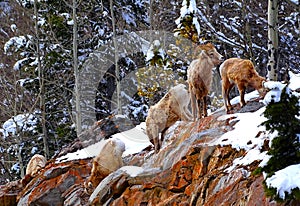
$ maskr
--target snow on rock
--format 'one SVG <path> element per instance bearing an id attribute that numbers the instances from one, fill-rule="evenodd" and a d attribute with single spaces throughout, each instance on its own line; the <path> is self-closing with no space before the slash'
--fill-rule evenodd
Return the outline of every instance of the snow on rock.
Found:
<path id="1" fill-rule="evenodd" d="M 106 143 L 107 140 L 104 140 L 104 139 L 100 141 L 85 148 L 72 153 L 69 153 L 65 155 L 58 158 L 57 157 L 56 163 L 58 163 L 70 161 L 78 159 L 84 159 L 93 157 L 97 156 L 102 149 Z"/>
<path id="2" fill-rule="evenodd" d="M 230 172 L 236 168 L 237 166 L 241 166 L 242 165 L 246 166 L 250 164 L 256 160 L 261 160 L 265 159 L 266 155 L 267 152 L 260 152 L 259 147 L 255 147 L 247 152 L 245 156 L 238 158 L 237 158 L 233 161 L 233 165 L 225 170 L 226 172 Z"/>
<path id="3" fill-rule="evenodd" d="M 124 171 L 132 177 L 136 177 L 136 176 L 144 171 L 145 170 L 141 167 L 135 166 L 124 166 L 119 169 L 123 171 Z"/>
<path id="4" fill-rule="evenodd" d="M 123 156 L 126 156 L 130 154 L 134 154 L 139 152 L 150 145 L 152 145 L 151 144 L 148 137 L 145 132 L 145 123 L 141 123 L 141 124 L 132 129 L 113 135 L 112 138 L 117 138 L 124 142 L 125 144 L 125 150 L 123 154 Z"/>
<path id="5" fill-rule="evenodd" d="M 267 105 L 272 102 L 279 102 L 280 100 L 281 93 L 283 89 L 283 88 L 287 85 L 277 81 L 268 81 L 263 84 L 264 87 L 270 90 L 265 96 L 263 100 L 263 102 L 266 106 Z"/>
<path id="6" fill-rule="evenodd" d="M 263 102 L 266 106 L 267 105 L 272 102 L 279 102 L 280 100 L 281 93 L 285 86 L 286 87 L 288 85 L 277 81 L 268 81 L 263 84 L 263 86 L 266 88 L 270 90 L 265 96 Z M 288 87 L 286 92 L 289 93 L 292 91 L 294 91 L 300 88 L 300 75 L 298 74 L 294 74 L 293 72 L 289 72 L 290 81 L 289 82 Z M 295 95 L 297 95 L 296 93 Z"/>
<path id="7" fill-rule="evenodd" d="M 292 90 L 296 90 L 300 88 L 300 74 L 294 74 L 294 73 L 290 71 L 289 73 L 290 81 L 289 88 Z"/>
<path id="8" fill-rule="evenodd" d="M 275 132 L 271 134 L 266 132 L 265 127 L 260 124 L 267 120 L 263 115 L 265 108 L 264 107 L 252 113 L 238 113 L 222 116 L 218 118 L 219 121 L 223 121 L 227 119 L 232 118 L 230 121 L 238 121 L 234 126 L 233 130 L 228 132 L 223 135 L 216 141 L 209 144 L 216 145 L 218 144 L 222 146 L 226 145 L 230 145 L 237 150 L 244 149 L 246 150 L 245 156 L 235 159 L 232 166 L 226 169 L 226 172 L 230 172 L 237 168 L 240 165 L 248 165 L 257 160 L 262 160 L 259 166 L 262 167 L 267 163 L 270 157 L 266 151 L 261 152 L 261 148 L 266 138 L 271 142 L 277 133 Z M 300 164 L 296 165 L 292 165 L 275 173 L 276 174 L 266 179 L 267 186 L 276 188 L 279 195 L 283 200 L 285 197 L 285 192 L 290 193 L 293 188 L 300 188 Z M 264 83 L 264 87 L 270 90 L 267 93 L 262 101 L 266 105 L 272 102 L 276 102 L 280 101 L 281 91 L 288 85 L 283 83 L 275 81 L 269 81 Z M 300 88 L 300 76 L 297 75 L 290 72 L 290 81 L 286 92 L 294 91 Z M 246 101 L 258 97 L 258 92 L 255 91 L 245 95 Z M 239 96 L 231 100 L 231 104 L 237 104 L 239 100 Z"/>
<path id="9" fill-rule="evenodd" d="M 264 82 L 263 85 L 265 88 L 272 90 L 279 90 L 277 89 L 281 90 L 287 85 L 277 81 L 266 81 L 268 82 Z"/>
<path id="10" fill-rule="evenodd" d="M 285 193 L 286 191 L 289 195 L 291 193 L 292 189 L 299 188 L 300 188 L 300 164 L 296 164 L 298 165 L 292 165 L 285 168 L 276 172 L 275 173 L 274 175 L 266 179 L 266 183 L 268 187 L 272 187 L 277 189 L 277 192 L 280 198 L 284 199 L 285 197 Z"/>
<path id="11" fill-rule="evenodd" d="M 245 94 L 245 97 L 244 98 L 246 102 L 251 100 L 254 99 L 258 98 L 259 97 L 259 93 L 255 90 L 255 91 Z M 236 96 L 238 97 L 235 97 L 230 101 L 232 105 L 237 104 L 238 104 L 240 100 L 240 96 Z"/>
<path id="12" fill-rule="evenodd" d="M 112 139 L 118 143 L 119 144 L 125 144 L 125 150 L 122 156 L 126 156 L 130 154 L 134 154 L 139 152 L 150 145 L 152 145 L 151 144 L 148 137 L 144 132 L 145 128 L 145 123 L 140 123 L 142 124 L 138 125 L 134 128 L 124 132 L 118 133 L 114 135 L 109 139 Z M 102 140 L 85 148 L 72 153 L 69 153 L 63 156 L 58 158 L 56 161 L 57 163 L 70 161 L 78 159 L 81 159 L 92 158 L 98 155 L 108 140 L 106 140 L 102 139 Z"/>
<path id="13" fill-rule="evenodd" d="M 220 144 L 221 146 L 228 145 L 232 145 L 232 147 L 239 150 L 242 149 L 249 150 L 256 146 L 260 147 L 263 143 L 263 139 L 266 137 L 257 137 L 257 134 L 261 131 L 265 131 L 265 127 L 259 125 L 267 119 L 262 115 L 262 114 L 265 109 L 265 106 L 257 111 L 252 113 L 239 113 L 228 115 L 222 116 L 217 120 L 224 120 L 232 117 L 236 117 L 232 120 L 238 121 L 234 126 L 234 130 L 228 132 L 221 136 L 217 141 L 212 143 L 213 145 Z"/>

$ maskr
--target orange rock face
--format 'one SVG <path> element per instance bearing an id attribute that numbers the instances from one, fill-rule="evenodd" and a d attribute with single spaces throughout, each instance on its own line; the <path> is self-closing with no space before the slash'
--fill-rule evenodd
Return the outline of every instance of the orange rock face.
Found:
<path id="1" fill-rule="evenodd" d="M 20 204 L 28 205 L 32 204 L 41 205 L 47 205 L 50 203 L 53 205 L 73 205 L 69 202 L 78 202 L 86 205 L 87 198 L 84 199 L 84 192 L 83 183 L 85 179 L 89 176 L 91 168 L 90 160 L 76 160 L 76 161 L 57 164 L 53 164 L 47 165 L 43 172 L 33 179 L 29 183 L 18 195 L 17 200 Z"/>
<path id="2" fill-rule="evenodd" d="M 295 201 L 285 202 L 281 204 L 275 202 L 266 197 L 262 186 L 263 176 L 255 176 L 251 173 L 258 167 L 259 161 L 255 161 L 249 165 L 232 167 L 234 159 L 245 156 L 245 151 L 232 149 L 231 146 L 208 146 L 209 141 L 219 138 L 226 131 L 232 130 L 232 126 L 225 121 L 217 121 L 218 114 L 203 119 L 199 122 L 188 123 L 183 121 L 170 131 L 166 131 L 166 139 L 169 143 L 162 146 L 161 150 L 156 154 L 148 149 L 138 154 L 124 158 L 127 165 L 142 166 L 143 171 L 135 176 L 121 169 L 112 173 L 102 180 L 91 196 L 84 193 L 84 182 L 90 176 L 92 164 L 91 159 L 68 162 L 56 164 L 51 162 L 33 179 L 13 182 L 0 187 L 0 205 L 36 205 L 68 205 L 72 206 L 93 205 L 131 206 L 150 205 L 164 206 L 168 205 L 177 206 L 210 206 L 229 205 L 238 206 L 242 205 L 249 206 L 261 206 L 300 205 L 300 202 Z"/>

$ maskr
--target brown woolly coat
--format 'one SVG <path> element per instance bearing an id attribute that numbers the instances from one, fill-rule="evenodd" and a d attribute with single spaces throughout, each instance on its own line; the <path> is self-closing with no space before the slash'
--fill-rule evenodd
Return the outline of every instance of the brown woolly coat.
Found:
<path id="1" fill-rule="evenodd" d="M 115 139 L 108 139 L 110 140 L 105 140 L 106 142 L 105 144 L 97 156 L 93 159 L 92 166 L 91 174 L 90 176 L 85 183 L 86 192 L 90 195 L 93 191 L 98 185 L 102 179 L 103 179 L 111 173 L 123 166 L 123 164 L 122 155 L 125 150 L 125 145 L 122 141 Z"/>
<path id="2" fill-rule="evenodd" d="M 230 58 L 223 62 L 220 67 L 220 72 L 222 79 L 222 94 L 224 101 L 226 112 L 233 108 L 229 99 L 229 95 L 230 91 L 234 85 L 237 85 L 240 95 L 240 104 L 242 108 L 246 103 L 244 99 L 245 91 L 246 87 L 252 87 L 257 90 L 258 90 L 261 95 L 265 94 L 264 93 L 263 83 L 266 79 L 260 76 L 255 69 L 253 64 L 250 60 L 237 58 Z"/>
<path id="3" fill-rule="evenodd" d="M 188 69 L 187 73 L 189 88 L 191 99 L 192 111 L 194 119 L 195 121 L 197 115 L 201 119 L 203 116 L 207 116 L 207 112 L 206 97 L 210 91 L 212 79 L 213 68 L 220 64 L 223 56 L 218 53 L 213 44 L 210 43 L 200 46 L 201 52 L 197 60 L 192 61 Z M 196 114 L 196 110 L 198 110 L 198 115 Z M 196 107 L 197 104 L 197 109 Z"/>
<path id="4" fill-rule="evenodd" d="M 151 106 L 148 112 L 148 115 L 146 119 L 146 132 L 148 136 L 150 141 L 154 144 L 155 152 L 158 152 L 160 148 L 163 140 L 159 138 L 159 133 L 163 134 L 166 130 L 168 128 L 176 122 L 176 121 L 181 120 L 187 121 L 191 120 L 192 116 L 188 109 L 189 101 L 189 96 L 188 92 L 183 84 L 179 84 L 171 89 L 158 103 L 153 106 Z"/>

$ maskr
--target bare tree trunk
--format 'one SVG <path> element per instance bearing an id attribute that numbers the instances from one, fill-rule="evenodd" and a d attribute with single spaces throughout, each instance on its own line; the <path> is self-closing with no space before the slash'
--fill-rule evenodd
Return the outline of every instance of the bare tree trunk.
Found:
<path id="1" fill-rule="evenodd" d="M 268 69 L 268 79 L 276 81 L 278 78 L 278 0 L 269 0 L 268 3 L 268 58 L 269 58 L 267 67 Z"/>
<path id="2" fill-rule="evenodd" d="M 113 0 L 110 0 L 110 8 L 112 20 L 113 34 L 113 42 L 115 50 L 114 60 L 115 62 L 115 72 L 116 86 L 117 104 L 117 114 L 122 114 L 121 99 L 121 94 L 120 96 L 121 91 L 120 84 L 120 79 L 118 62 L 119 58 L 118 53 L 118 46 L 116 38 L 116 30 L 115 25 L 116 25 L 113 8 Z"/>
<path id="3" fill-rule="evenodd" d="M 82 131 L 81 118 L 80 96 L 79 87 L 79 78 L 78 59 L 78 53 L 77 55 L 78 47 L 78 36 L 77 21 L 77 17 L 76 13 L 77 5 L 76 0 L 73 0 L 73 64 L 75 80 L 75 105 L 76 127 L 76 131 L 78 136 Z"/>
<path id="4" fill-rule="evenodd" d="M 21 133 L 22 131 L 22 129 L 20 129 L 18 124 L 14 117 L 18 115 L 18 110 L 17 101 L 14 101 L 13 114 L 12 119 L 14 123 L 16 126 L 16 132 L 13 136 L 15 141 L 15 147 L 14 149 L 17 155 L 17 157 L 20 169 L 20 174 L 22 179 L 25 175 L 24 172 L 24 168 L 22 154 L 22 142 L 23 142 Z M 17 83 L 15 83 L 14 90 L 14 95 L 16 98 L 18 94 Z M 17 79 L 15 75 L 14 74 L 15 82 L 17 82 Z"/>
<path id="5" fill-rule="evenodd" d="M 154 0 L 150 0 L 149 5 L 150 3 L 149 8 L 149 22 L 151 33 L 154 29 L 153 20 L 154 15 L 153 11 L 154 12 L 153 10 Z M 153 38 L 151 34 L 149 39 L 150 45 L 151 45 L 153 41 Z"/>
<path id="6" fill-rule="evenodd" d="M 150 3 L 149 12 L 149 18 L 150 30 L 151 30 L 155 29 L 153 27 L 153 6 L 154 0 L 150 0 L 149 5 Z M 151 40 L 150 42 L 152 42 Z"/>
<path id="7" fill-rule="evenodd" d="M 20 138 L 20 133 L 17 133 L 17 138 L 16 138 L 18 142 L 17 147 L 18 145 L 17 152 L 17 156 L 20 168 L 20 173 L 22 179 L 25 175 L 24 168 L 25 170 L 22 157 L 22 145 L 21 147 L 22 142 Z"/>
<path id="8" fill-rule="evenodd" d="M 46 120 L 45 101 L 45 93 L 44 76 L 44 72 L 42 69 L 40 55 L 40 47 L 38 25 L 38 17 L 37 0 L 34 0 L 34 5 L 35 25 L 36 45 L 36 52 L 38 63 L 38 69 L 39 83 L 40 89 L 39 96 L 40 102 L 41 118 L 43 137 L 44 151 L 44 155 L 48 160 L 49 156 L 49 151 L 48 138 L 46 124 Z"/>
<path id="9" fill-rule="evenodd" d="M 250 2 L 248 0 L 244 0 L 243 3 L 242 10 L 243 18 L 245 22 L 245 30 L 244 28 L 245 36 L 245 48 L 247 52 L 249 54 L 249 58 L 253 63 L 255 67 L 256 65 L 256 64 L 253 52 L 252 43 L 251 32 L 251 28 L 249 22 L 249 16 L 248 18 L 249 12 L 247 10 L 247 6 L 248 6 Z"/>

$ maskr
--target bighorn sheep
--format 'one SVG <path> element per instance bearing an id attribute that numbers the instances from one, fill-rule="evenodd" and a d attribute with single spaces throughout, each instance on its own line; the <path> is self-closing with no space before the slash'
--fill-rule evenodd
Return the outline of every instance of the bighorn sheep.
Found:
<path id="1" fill-rule="evenodd" d="M 246 104 L 244 99 L 245 91 L 246 87 L 250 86 L 257 90 L 262 96 L 264 92 L 263 83 L 267 80 L 263 77 L 259 76 L 255 69 L 253 64 L 250 60 L 235 58 L 230 58 L 223 62 L 219 68 L 222 80 L 222 95 L 224 100 L 224 104 L 227 112 L 232 109 L 232 106 L 229 99 L 229 95 L 230 91 L 235 84 L 237 85 L 240 95 L 240 104 L 242 108 Z"/>
<path id="2" fill-rule="evenodd" d="M 192 111 L 194 120 L 195 122 L 196 116 L 196 103 L 198 110 L 198 118 L 201 118 L 207 116 L 207 100 L 206 98 L 210 90 L 212 79 L 212 72 L 213 68 L 220 64 L 222 60 L 223 56 L 219 54 L 213 44 L 207 43 L 199 46 L 201 51 L 199 58 L 191 62 L 187 72 L 188 81 L 191 100 Z"/>
<path id="3" fill-rule="evenodd" d="M 189 96 L 188 91 L 184 88 L 187 86 L 180 84 L 170 89 L 168 93 L 155 105 L 150 107 L 146 121 L 146 132 L 149 138 L 151 143 L 154 144 L 155 152 L 157 153 L 161 146 L 163 139 L 163 135 L 166 130 L 178 120 L 190 121 L 192 119 L 192 115 L 188 109 L 189 102 Z M 158 137 L 161 132 L 161 138 Z"/>
<path id="4" fill-rule="evenodd" d="M 39 170 L 40 170 L 45 167 L 47 161 L 45 157 L 43 155 L 35 154 L 30 160 L 26 168 L 26 176 L 29 175 L 30 177 L 34 177 L 38 174 Z"/>
<path id="5" fill-rule="evenodd" d="M 84 184 L 86 193 L 91 194 L 93 191 L 103 179 L 111 173 L 123 166 L 123 164 L 122 155 L 125 150 L 125 145 L 121 140 L 115 139 L 110 139 L 108 140 L 102 140 L 105 141 L 105 142 L 102 148 L 99 153 L 93 160 L 92 164 L 92 168 L 90 177 L 86 180 Z"/>

